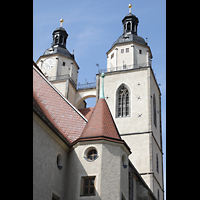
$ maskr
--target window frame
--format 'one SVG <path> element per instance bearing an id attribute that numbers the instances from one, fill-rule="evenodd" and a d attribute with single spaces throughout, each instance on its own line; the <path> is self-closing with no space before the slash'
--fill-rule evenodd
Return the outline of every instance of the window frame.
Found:
<path id="1" fill-rule="evenodd" d="M 116 118 L 128 117 L 132 116 L 130 114 L 131 109 L 129 108 L 131 107 L 130 104 L 130 91 L 129 87 L 125 84 L 124 83 L 120 85 L 117 90 L 116 95 Z M 120 94 L 120 92 L 122 88 L 126 89 L 126 93 L 122 92 L 123 93 L 125 94 Z"/>
<path id="2" fill-rule="evenodd" d="M 96 195 L 96 191 L 95 187 L 96 183 L 96 176 L 84 176 L 86 177 L 81 177 L 81 195 L 79 196 L 94 196 Z M 88 184 L 86 186 L 85 184 L 85 180 L 88 180 Z M 85 191 L 86 187 L 88 190 L 88 191 L 86 194 Z M 91 185 L 91 180 L 93 180 L 93 185 Z M 93 188 L 93 192 L 91 194 L 91 188 Z"/>

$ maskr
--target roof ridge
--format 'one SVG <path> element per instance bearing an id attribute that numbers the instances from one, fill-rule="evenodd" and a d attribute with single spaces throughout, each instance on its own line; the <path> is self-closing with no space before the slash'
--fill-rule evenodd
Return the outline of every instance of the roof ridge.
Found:
<path id="1" fill-rule="evenodd" d="M 74 106 L 60 93 L 49 81 L 45 76 L 44 78 L 44 75 L 33 65 L 34 70 L 49 84 L 64 100 L 79 114 L 87 123 L 88 121 L 78 109 Z"/>

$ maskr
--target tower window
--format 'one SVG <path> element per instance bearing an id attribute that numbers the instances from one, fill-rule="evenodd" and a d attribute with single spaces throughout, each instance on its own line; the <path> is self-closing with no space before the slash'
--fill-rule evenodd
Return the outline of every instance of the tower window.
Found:
<path id="1" fill-rule="evenodd" d="M 124 49 L 121 49 L 121 53 L 124 53 Z"/>
<path id="2" fill-rule="evenodd" d="M 159 195 L 159 190 L 158 188 L 157 195 L 157 199 L 160 200 Z"/>
<path id="3" fill-rule="evenodd" d="M 142 54 L 142 50 L 139 50 L 139 54 Z"/>
<path id="4" fill-rule="evenodd" d="M 159 165 L 158 154 L 156 154 L 156 165 L 157 171 L 159 174 Z"/>
<path id="5" fill-rule="evenodd" d="M 128 53 L 129 52 L 129 48 L 126 48 L 126 53 Z"/>
<path id="6" fill-rule="evenodd" d="M 126 88 L 124 84 L 122 84 L 117 91 L 117 117 L 125 117 L 129 116 L 129 109 L 130 111 L 129 102 L 129 92 L 127 88 Z"/>
<path id="7" fill-rule="evenodd" d="M 114 56 L 114 52 L 111 56 L 111 60 Z"/>
<path id="8" fill-rule="evenodd" d="M 131 23 L 129 21 L 127 24 L 127 30 L 130 31 L 131 29 Z"/>
<path id="9" fill-rule="evenodd" d="M 134 26 L 136 25 L 132 24 L 132 29 L 134 32 Z"/>
<path id="10" fill-rule="evenodd" d="M 60 44 L 63 45 L 63 36 L 60 36 L 59 41 Z"/>
<path id="11" fill-rule="evenodd" d="M 154 124 L 156 128 L 157 126 L 157 122 L 156 109 L 156 104 L 155 93 L 153 96 L 153 114 Z"/>
<path id="12" fill-rule="evenodd" d="M 65 66 L 65 62 L 63 62 L 63 66 Z"/>
<path id="13" fill-rule="evenodd" d="M 58 35 L 56 35 L 55 38 L 55 44 L 59 43 L 58 42 Z"/>

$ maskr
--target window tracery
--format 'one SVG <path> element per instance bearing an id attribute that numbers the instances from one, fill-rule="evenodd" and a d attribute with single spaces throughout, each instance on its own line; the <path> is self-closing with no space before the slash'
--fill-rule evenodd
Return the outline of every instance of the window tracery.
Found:
<path id="1" fill-rule="evenodd" d="M 129 116 L 129 96 L 130 96 L 129 92 L 127 88 L 123 83 L 118 90 L 117 95 L 117 117 L 125 117 Z"/>

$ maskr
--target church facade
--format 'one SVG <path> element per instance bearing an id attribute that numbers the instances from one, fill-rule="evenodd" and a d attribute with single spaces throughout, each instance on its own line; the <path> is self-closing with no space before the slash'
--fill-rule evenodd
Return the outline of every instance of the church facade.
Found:
<path id="1" fill-rule="evenodd" d="M 61 22 L 61 26 L 53 31 L 53 43 L 33 65 L 33 106 L 34 168 L 34 199 L 95 199 L 120 199 L 132 200 L 145 199 L 164 199 L 162 144 L 161 113 L 161 93 L 153 71 L 151 67 L 152 52 L 146 41 L 141 37 L 137 35 L 138 18 L 130 12 L 122 19 L 123 33 L 113 44 L 107 54 L 107 69 L 100 71 L 96 76 L 96 85 L 85 88 L 78 88 L 77 84 L 79 67 L 75 60 L 75 56 L 67 50 L 66 43 L 68 35 Z M 96 97 L 96 106 L 92 108 L 85 108 L 85 98 Z"/>

